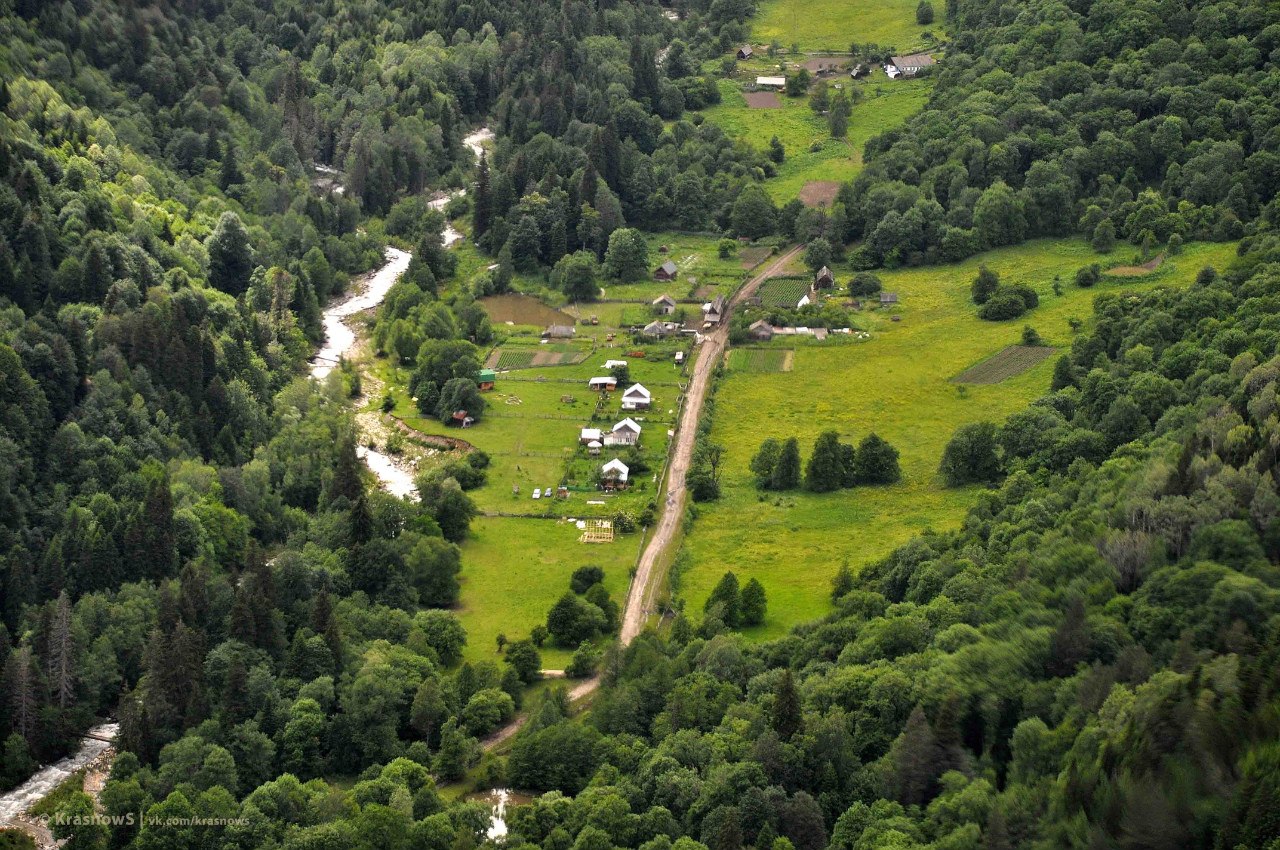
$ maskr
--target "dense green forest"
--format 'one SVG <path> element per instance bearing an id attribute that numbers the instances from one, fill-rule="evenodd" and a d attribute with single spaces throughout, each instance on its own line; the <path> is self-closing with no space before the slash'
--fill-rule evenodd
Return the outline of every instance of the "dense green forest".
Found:
<path id="1" fill-rule="evenodd" d="M 511 718 L 541 664 L 535 644 L 521 639 L 496 662 L 461 663 L 467 635 L 451 612 L 483 453 L 423 475 L 416 504 L 381 493 L 358 461 L 350 407 L 360 376 L 342 367 L 321 383 L 306 378 L 306 361 L 323 335 L 319 312 L 395 243 L 416 248 L 414 262 L 381 311 L 375 341 L 410 365 L 422 408 L 455 408 L 494 333 L 474 298 L 507 288 L 517 270 L 581 292 L 635 240 L 631 228 L 668 227 L 856 242 L 854 267 L 942 262 L 1039 235 L 1083 233 L 1100 247 L 1125 238 L 1150 253 L 1173 239 L 1244 239 L 1231 268 L 1204 271 L 1191 289 L 1102 296 L 1041 401 L 1007 421 L 961 429 L 939 463 L 952 484 L 987 484 L 960 530 L 923 535 L 878 564 L 805 564 L 831 573 L 838 612 L 772 643 L 752 646 L 714 617 L 677 620 L 604 659 L 604 687 L 587 715 L 573 718 L 562 693 L 525 707 L 531 719 L 503 758 L 486 760 L 479 782 L 548 793 L 509 812 L 507 844 L 527 850 L 806 850 L 896 847 L 1280 848 L 1280 401 L 1280 285 L 1277 12 L 1259 2 L 951 2 L 946 11 L 952 36 L 929 106 L 902 128 L 872 140 L 830 218 L 775 207 L 760 187 L 777 163 L 696 114 L 720 95 L 706 70 L 746 37 L 751 2 L 687 0 L 670 17 L 654 2 L 516 2 L 0 0 L 0 787 L 67 752 L 96 717 L 118 717 L 122 748 L 100 801 L 106 813 L 240 818 L 227 828 L 59 827 L 79 847 L 471 848 L 485 839 L 486 809 L 444 799 L 437 784 L 475 778 L 480 739 Z M 495 271 L 460 282 L 426 198 L 464 185 L 471 237 L 498 262 Z M 486 122 L 498 137 L 476 168 L 462 138 Z M 86 815 L 92 801 L 72 793 L 63 810 Z"/>

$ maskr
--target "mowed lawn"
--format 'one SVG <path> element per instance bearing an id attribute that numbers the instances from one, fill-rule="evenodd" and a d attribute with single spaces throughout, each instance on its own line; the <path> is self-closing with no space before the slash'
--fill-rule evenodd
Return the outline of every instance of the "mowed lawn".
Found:
<path id="1" fill-rule="evenodd" d="M 917 25 L 915 15 L 919 0 L 780 0 L 761 0 L 752 33 L 753 42 L 766 45 L 775 40 L 786 48 L 796 43 L 804 51 L 816 50 L 846 52 L 852 42 L 892 46 L 901 53 L 928 46 L 920 35 L 927 30 L 939 35 L 944 28 L 945 1 L 934 0 L 935 23 L 925 26 Z"/>
<path id="2" fill-rule="evenodd" d="M 891 81 L 878 70 L 865 81 L 852 82 L 847 75 L 831 80 L 845 86 L 856 85 L 863 98 L 852 108 L 847 137 L 839 140 L 831 138 L 826 117 L 812 112 L 807 97 L 790 98 L 780 95 L 781 107 L 776 109 L 753 109 L 748 107 L 739 81 L 720 80 L 722 103 L 703 111 L 706 118 L 720 126 L 732 137 L 744 140 L 761 150 L 766 149 L 775 134 L 785 147 L 786 157 L 774 177 L 764 185 L 776 202 L 783 203 L 798 196 L 808 181 L 849 181 L 861 170 L 863 147 L 870 138 L 898 126 L 923 107 L 928 98 L 932 83 L 929 79 Z"/>
<path id="3" fill-rule="evenodd" d="M 470 538 L 462 545 L 461 605 L 456 611 L 469 637 L 464 657 L 472 661 L 501 659 L 496 650 L 497 634 L 505 634 L 511 641 L 528 637 L 533 627 L 546 621 L 547 610 L 567 591 L 571 572 L 583 565 L 599 565 L 606 573 L 605 585 L 613 599 L 622 605 L 640 543 L 639 534 L 621 536 L 607 544 L 585 544 L 577 541 L 581 533 L 574 523 L 548 519 L 480 517 L 472 522 Z M 552 647 L 549 643 L 542 649 L 543 669 L 564 669 L 572 650 Z"/>
<path id="4" fill-rule="evenodd" d="M 900 294 L 899 323 L 877 310 L 858 315 L 873 336 L 867 342 L 831 337 L 823 343 L 790 336 L 770 345 L 795 349 L 791 372 L 771 374 L 729 370 L 717 393 L 714 438 L 726 447 L 722 501 L 703 507 L 686 544 L 692 565 L 682 576 L 681 591 L 697 617 L 710 591 L 726 570 L 733 570 L 742 582 L 754 576 L 764 584 L 770 602 L 766 624 L 751 631 L 753 638 L 773 637 L 829 611 L 829 581 L 844 559 L 856 570 L 927 528 L 944 529 L 957 525 L 977 491 L 944 489 L 936 471 L 944 446 L 959 425 L 980 420 L 1001 421 L 1047 391 L 1056 354 L 1023 373 L 994 384 L 959 386 L 951 379 L 1019 340 L 1024 323 L 1036 328 L 1048 344 L 1064 349 L 1071 343 L 1070 318 L 1089 319 L 1094 296 L 1106 292 L 1138 291 L 1160 285 L 1186 285 L 1205 264 L 1224 268 L 1234 255 L 1235 244 L 1193 245 L 1149 277 L 1106 281 L 1091 289 L 1079 289 L 1071 282 L 1078 267 L 1094 262 L 1115 266 L 1130 258 L 1131 246 L 1100 258 L 1081 240 L 1043 240 L 989 253 L 957 265 L 880 273 L 886 289 Z M 761 494 L 753 488 L 748 463 L 764 438 L 798 436 L 805 462 L 819 432 L 836 429 L 844 442 L 857 442 L 873 430 L 900 450 L 904 480 L 897 485 L 812 496 L 802 491 Z M 998 271 L 1004 281 L 1030 284 L 1040 293 L 1041 306 L 1019 319 L 995 324 L 979 320 L 969 299 L 970 284 L 981 262 Z M 1051 292 L 1055 274 L 1063 279 L 1063 296 Z M 842 267 L 837 274 L 842 283 L 850 274 Z"/>

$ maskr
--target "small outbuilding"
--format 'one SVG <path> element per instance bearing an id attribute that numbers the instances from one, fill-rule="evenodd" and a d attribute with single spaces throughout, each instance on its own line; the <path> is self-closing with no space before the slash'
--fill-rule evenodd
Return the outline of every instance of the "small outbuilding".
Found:
<path id="1" fill-rule="evenodd" d="M 899 304 L 899 298 L 897 293 L 893 292 L 881 292 L 879 295 L 879 303 L 882 308 L 892 306 Z"/>
<path id="2" fill-rule="evenodd" d="M 774 329 L 765 319 L 759 319 L 751 324 L 748 328 L 748 334 L 753 339 L 761 341 L 768 341 L 772 339 L 774 335 Z"/>
<path id="3" fill-rule="evenodd" d="M 541 334 L 542 339 L 562 339 L 573 338 L 576 333 L 576 328 L 571 325 L 550 325 Z"/>
<path id="4" fill-rule="evenodd" d="M 496 378 L 496 374 L 495 370 L 487 368 L 482 368 L 477 375 L 477 381 L 478 387 L 481 391 L 485 391 L 494 389 Z"/>
<path id="5" fill-rule="evenodd" d="M 601 441 L 597 440 L 593 440 L 587 443 L 587 448 L 589 456 L 597 456 L 600 454 L 602 447 Z"/>
<path id="6" fill-rule="evenodd" d="M 621 406 L 624 411 L 649 410 L 652 403 L 651 393 L 642 385 L 636 382 L 623 393 Z"/>
<path id="7" fill-rule="evenodd" d="M 655 269 L 653 276 L 655 280 L 664 281 L 671 281 L 675 280 L 679 269 L 673 261 L 668 260 Z"/>
<path id="8" fill-rule="evenodd" d="M 448 423 L 456 427 L 466 428 L 471 426 L 474 422 L 474 418 L 470 416 L 466 410 L 457 410 L 452 414 Z"/>
<path id="9" fill-rule="evenodd" d="M 748 45 L 744 45 L 739 47 L 736 53 L 736 58 L 739 60 L 748 60 L 752 58 L 754 54 L 752 46 Z"/>
<path id="10" fill-rule="evenodd" d="M 652 306 L 658 315 L 669 315 L 674 313 L 677 307 L 677 303 L 674 298 L 667 294 L 663 294 L 652 302 Z"/>
<path id="11" fill-rule="evenodd" d="M 582 428 L 580 431 L 580 444 L 589 446 L 593 442 L 599 442 L 602 438 L 602 433 L 601 429 L 595 428 Z"/>
<path id="12" fill-rule="evenodd" d="M 614 390 L 616 387 L 616 378 L 609 376 L 600 376 L 589 379 L 588 384 L 590 389 L 601 392 Z"/>
<path id="13" fill-rule="evenodd" d="M 814 285 L 814 289 L 821 289 L 832 288 L 835 283 L 834 273 L 825 265 L 816 273 Z"/>
<path id="14" fill-rule="evenodd" d="M 772 89 L 781 89 L 786 87 L 786 78 L 783 76 L 757 76 L 755 83 L 757 88 Z"/>
<path id="15" fill-rule="evenodd" d="M 642 333 L 647 336 L 657 338 L 663 338 L 675 334 L 679 332 L 680 326 L 675 322 L 655 320 L 644 327 Z"/>

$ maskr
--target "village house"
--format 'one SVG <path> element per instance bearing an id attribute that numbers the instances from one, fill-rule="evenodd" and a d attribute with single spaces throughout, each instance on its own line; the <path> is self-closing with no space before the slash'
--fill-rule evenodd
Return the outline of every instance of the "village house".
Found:
<path id="1" fill-rule="evenodd" d="M 637 444 L 642 430 L 641 426 L 634 420 L 629 417 L 615 424 L 610 432 L 604 435 L 602 442 L 606 446 L 617 446 L 621 445 L 630 446 Z"/>
<path id="2" fill-rule="evenodd" d="M 652 402 L 651 393 L 642 385 L 636 382 L 623 393 L 621 405 L 622 409 L 627 411 L 648 410 Z"/>
<path id="3" fill-rule="evenodd" d="M 891 79 L 900 76 L 909 77 L 914 76 L 922 70 L 935 64 L 933 57 L 927 53 L 920 53 L 903 56 L 897 56 L 891 57 L 890 63 L 884 67 Z"/>
<path id="4" fill-rule="evenodd" d="M 721 321 L 724 316 L 726 305 L 724 296 L 720 295 L 715 298 L 712 302 L 703 306 L 706 326 L 716 325 Z"/>
<path id="5" fill-rule="evenodd" d="M 609 391 L 613 391 L 616 387 L 616 379 L 611 376 L 600 376 L 589 379 L 588 384 L 590 389 L 600 392 Z"/>
<path id="6" fill-rule="evenodd" d="M 644 335 L 656 338 L 663 338 L 678 333 L 680 329 L 680 325 L 676 322 L 655 320 L 644 327 L 642 331 Z"/>
<path id="7" fill-rule="evenodd" d="M 601 485 L 607 490 L 623 489 L 628 485 L 629 467 L 618 458 L 614 458 L 601 467 Z"/>
<path id="8" fill-rule="evenodd" d="M 768 341 L 772 339 L 774 335 L 774 328 L 763 318 L 752 323 L 748 328 L 748 335 L 753 339 L 761 341 Z"/>
<path id="9" fill-rule="evenodd" d="M 496 378 L 496 374 L 495 370 L 487 368 L 482 368 L 477 375 L 477 380 L 478 388 L 482 391 L 486 391 L 494 389 Z"/>
<path id="10" fill-rule="evenodd" d="M 602 431 L 598 428 L 593 428 L 585 427 L 580 430 L 580 445 L 588 445 L 592 442 L 598 442 L 602 440 Z"/>
<path id="11" fill-rule="evenodd" d="M 677 302 L 668 294 L 663 294 L 652 302 L 655 313 L 659 315 L 669 315 L 674 313 L 677 307 Z"/>
<path id="12" fill-rule="evenodd" d="M 570 325 L 550 325 L 541 334 L 542 339 L 561 339 L 574 338 L 577 329 Z"/>
<path id="13" fill-rule="evenodd" d="M 821 289 L 832 288 L 835 283 L 834 273 L 825 265 L 816 273 L 814 285 L 814 289 Z"/>
<path id="14" fill-rule="evenodd" d="M 655 269 L 653 276 L 655 280 L 664 281 L 670 281 L 675 280 L 679 269 L 673 261 L 668 260 Z"/>

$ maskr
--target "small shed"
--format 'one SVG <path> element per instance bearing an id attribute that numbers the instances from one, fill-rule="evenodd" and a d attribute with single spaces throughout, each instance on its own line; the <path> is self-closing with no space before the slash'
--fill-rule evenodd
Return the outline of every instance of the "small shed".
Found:
<path id="1" fill-rule="evenodd" d="M 814 285 L 815 289 L 821 289 L 832 288 L 835 282 L 834 273 L 825 265 L 816 273 Z"/>
<path id="2" fill-rule="evenodd" d="M 751 324 L 748 328 L 748 334 L 754 339 L 762 341 L 768 341 L 772 339 L 774 335 L 774 329 L 765 319 L 760 319 Z"/>
<path id="3" fill-rule="evenodd" d="M 495 370 L 487 368 L 482 368 L 479 372 L 477 378 L 478 388 L 483 391 L 494 389 L 496 378 L 496 374 Z"/>
<path id="4" fill-rule="evenodd" d="M 757 76 L 756 81 L 757 88 L 780 89 L 785 87 L 787 79 L 783 76 Z"/>
<path id="5" fill-rule="evenodd" d="M 542 338 L 547 339 L 562 339 L 573 338 L 576 333 L 576 328 L 571 325 L 550 325 L 541 334 Z"/>
<path id="6" fill-rule="evenodd" d="M 660 315 L 669 315 L 675 312 L 677 305 L 675 299 L 668 294 L 663 294 L 651 303 L 656 313 Z"/>
<path id="7" fill-rule="evenodd" d="M 474 418 L 468 415 L 467 410 L 458 410 L 453 412 L 448 423 L 456 427 L 466 428 L 471 426 L 474 422 Z"/>
<path id="8" fill-rule="evenodd" d="M 653 275 L 655 280 L 664 281 L 670 281 L 675 280 L 679 269 L 673 261 L 668 260 L 656 268 Z"/>
<path id="9" fill-rule="evenodd" d="M 684 363 L 685 355 L 684 351 L 677 351 L 674 356 L 675 364 L 680 365 Z"/>
<path id="10" fill-rule="evenodd" d="M 879 295 L 879 302 L 881 307 L 887 307 L 899 304 L 899 295 L 895 292 L 881 292 Z"/>
<path id="11" fill-rule="evenodd" d="M 602 444 L 600 440 L 593 440 L 587 443 L 587 447 L 589 455 L 593 456 L 597 456 L 601 453 Z"/>
<path id="12" fill-rule="evenodd" d="M 736 58 L 739 60 L 748 60 L 752 58 L 754 54 L 753 48 L 749 45 L 744 45 L 739 47 L 736 53 Z"/>
<path id="13" fill-rule="evenodd" d="M 602 433 L 601 429 L 595 428 L 582 428 L 580 432 L 580 444 L 584 444 L 589 446 L 592 442 L 599 442 L 602 438 Z"/>
<path id="14" fill-rule="evenodd" d="M 632 411 L 637 410 L 648 410 L 652 402 L 651 393 L 642 385 L 636 382 L 623 393 L 621 406 L 623 410 Z"/>
<path id="15" fill-rule="evenodd" d="M 647 336 L 658 338 L 665 337 L 678 332 L 680 326 L 675 322 L 655 320 L 644 327 L 642 333 Z"/>
<path id="16" fill-rule="evenodd" d="M 601 376 L 590 378 L 588 384 L 591 389 L 597 391 L 613 391 L 616 387 L 616 379 L 611 376 Z"/>

